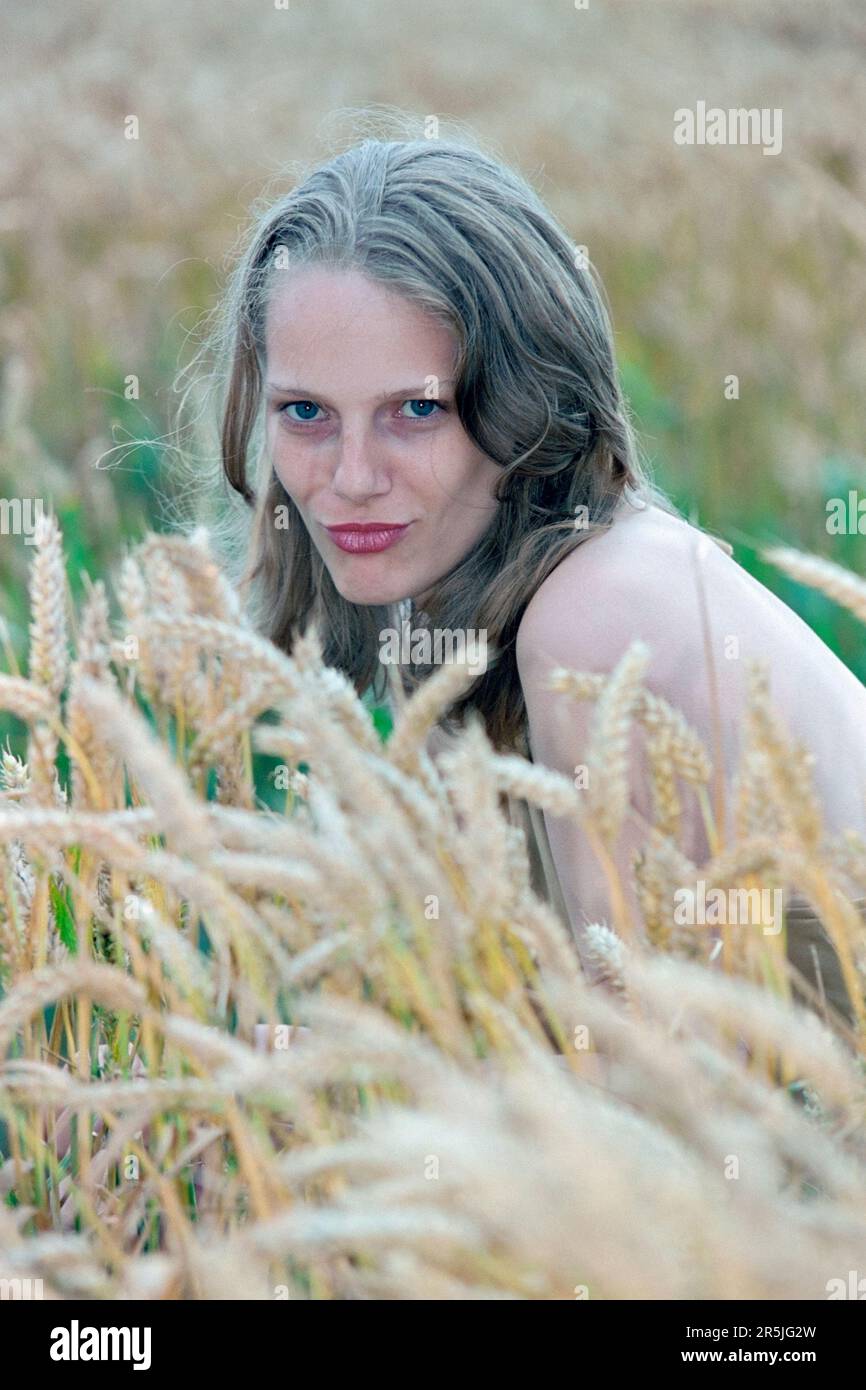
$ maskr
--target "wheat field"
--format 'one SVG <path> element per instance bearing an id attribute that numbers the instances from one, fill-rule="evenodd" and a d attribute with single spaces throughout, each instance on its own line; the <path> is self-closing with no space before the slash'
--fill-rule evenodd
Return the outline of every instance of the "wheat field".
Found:
<path id="1" fill-rule="evenodd" d="M 565 814 L 588 814 L 569 779 L 493 749 L 471 720 L 437 759 L 426 738 L 470 676 L 463 665 L 445 665 L 407 702 L 387 740 L 343 676 L 323 665 L 315 629 L 286 657 L 250 629 L 201 529 L 187 537 L 150 535 L 124 558 L 113 594 L 98 580 L 77 612 L 70 598 L 59 525 L 48 515 L 40 520 L 29 580 L 29 663 L 0 676 L 0 702 L 27 730 L 27 762 L 5 749 L 2 766 L 0 918 L 0 1137 L 0 1278 L 42 1278 L 48 1298 L 313 1299 L 818 1298 L 854 1264 L 866 1233 L 863 1033 L 792 1001 L 779 938 L 727 927 L 722 953 L 711 953 L 705 927 L 671 930 L 664 891 L 691 871 L 659 813 L 641 870 L 650 944 L 596 924 L 590 936 L 596 978 L 590 986 L 563 924 L 531 891 L 525 842 L 502 812 L 503 792 Z M 866 845 L 822 835 L 818 805 L 786 796 L 785 769 L 795 765 L 756 677 L 738 782 L 743 834 L 701 868 L 709 883 L 743 883 L 790 875 L 832 904 L 829 919 L 862 1024 L 866 941 L 840 883 L 866 880 Z M 598 701 L 594 764 L 608 780 L 598 805 L 617 804 L 622 729 L 610 721 L 620 667 L 607 679 L 562 670 L 552 677 L 562 691 Z M 639 689 L 630 708 L 666 744 L 683 793 L 706 784 L 712 764 L 676 711 Z M 807 557 L 780 557 L 862 612 L 864 586 Z M 255 785 L 256 751 L 272 755 L 278 807 L 266 806 Z M 761 828 L 772 813 L 781 827 L 771 840 Z"/>
<path id="2" fill-rule="evenodd" d="M 253 630 L 207 526 L 172 528 L 188 504 L 172 424 L 179 370 L 194 352 L 253 202 L 343 141 L 360 106 L 453 118 L 526 175 L 603 274 L 627 396 L 660 481 L 700 523 L 736 542 L 741 563 L 795 606 L 859 677 L 866 679 L 861 533 L 828 537 L 825 502 L 863 484 L 866 200 L 866 25 L 860 0 L 593 0 L 583 13 L 568 0 L 476 0 L 269 3 L 71 0 L 60 8 L 8 0 L 0 102 L 0 352 L 0 493 L 46 500 L 32 546 L 2 533 L 0 563 L 0 1281 L 41 1279 L 48 1300 L 413 1300 L 820 1299 L 862 1261 L 866 1223 L 866 938 L 854 901 L 866 892 L 866 845 L 854 835 L 827 836 L 801 750 L 785 741 L 759 668 L 753 674 L 737 779 L 734 837 L 724 842 L 712 822 L 713 751 L 641 682 L 639 648 L 610 673 L 557 671 L 562 699 L 593 703 L 592 794 L 515 755 L 496 754 L 473 723 L 434 756 L 431 738 L 472 673 L 446 665 L 387 721 L 323 660 L 314 630 L 286 657 Z M 656 815 L 633 873 L 646 931 L 638 939 L 622 920 L 592 924 L 585 971 L 567 929 L 533 891 L 527 845 L 504 811 L 509 796 L 615 835 L 629 778 L 623 755 L 632 723 L 644 739 Z M 785 936 L 732 926 L 718 940 L 672 919 L 672 894 L 698 878 L 725 891 L 794 883 L 820 908 L 839 958 L 852 1020 L 843 1019 L 787 965 Z M 678 150 L 671 138 L 672 109 L 701 99 L 785 109 L 785 153 L 772 160 L 756 149 Z M 683 798 L 697 797 L 712 830 L 709 862 L 690 864 L 676 838 Z M 736 404 L 721 389 L 728 372 L 743 383 Z"/>

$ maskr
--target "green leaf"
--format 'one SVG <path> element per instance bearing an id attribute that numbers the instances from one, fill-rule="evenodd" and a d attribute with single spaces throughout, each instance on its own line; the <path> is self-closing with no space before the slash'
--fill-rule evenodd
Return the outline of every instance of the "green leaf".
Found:
<path id="1" fill-rule="evenodd" d="M 78 954 L 78 941 L 76 925 L 71 907 L 69 886 L 65 887 L 62 892 L 51 879 L 49 885 L 50 898 L 59 932 L 62 942 L 73 955 Z"/>

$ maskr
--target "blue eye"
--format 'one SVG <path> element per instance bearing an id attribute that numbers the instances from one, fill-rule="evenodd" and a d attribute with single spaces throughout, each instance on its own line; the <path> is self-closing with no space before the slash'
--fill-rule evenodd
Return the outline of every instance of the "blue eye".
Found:
<path id="1" fill-rule="evenodd" d="M 298 401 L 296 402 L 288 402 L 279 408 L 284 413 L 293 407 L 298 407 L 302 409 L 308 408 L 315 411 L 320 409 L 313 401 Z M 305 415 L 300 418 L 308 421 L 312 418 L 308 415 Z M 296 417 L 287 417 L 289 418 L 297 421 Z"/>
<path id="2" fill-rule="evenodd" d="M 426 398 L 410 399 L 403 403 L 411 406 L 418 405 L 424 407 L 431 407 L 440 410 L 443 408 L 437 400 Z M 433 411 L 432 409 L 427 415 L 416 415 L 411 418 L 420 419 L 424 419 L 431 418 Z"/>

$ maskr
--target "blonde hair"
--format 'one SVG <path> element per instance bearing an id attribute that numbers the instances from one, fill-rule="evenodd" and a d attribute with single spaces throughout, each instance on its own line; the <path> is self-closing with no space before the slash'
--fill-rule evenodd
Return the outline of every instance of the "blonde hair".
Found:
<path id="1" fill-rule="evenodd" d="M 495 491 L 499 505 L 485 534 L 427 596 L 424 613 L 410 605 L 413 629 L 435 622 L 443 630 L 487 632 L 488 668 L 453 706 L 452 718 L 461 723 L 469 707 L 479 710 L 495 747 L 520 742 L 526 714 L 513 650 L 521 614 L 543 580 L 570 551 L 609 523 L 626 490 L 675 513 L 673 505 L 650 481 L 639 455 L 621 388 L 604 294 L 593 269 L 528 183 L 512 167 L 462 138 L 363 138 L 309 171 L 289 192 L 260 210 L 227 286 L 216 336 L 222 355 L 221 461 L 224 478 L 249 511 L 250 546 L 242 582 L 257 626 L 286 652 L 312 620 L 319 626 L 325 660 L 349 676 L 358 691 L 384 695 L 388 676 L 379 659 L 379 633 L 407 612 L 404 605 L 359 606 L 340 596 L 297 510 L 264 455 L 261 420 L 265 313 L 276 267 L 316 264 L 357 271 L 412 300 L 452 328 L 459 342 L 454 406 L 468 436 L 503 470 Z M 403 687 L 412 689 L 430 670 L 415 664 L 400 670 Z M 277 506 L 289 517 L 286 530 L 274 526 Z"/>

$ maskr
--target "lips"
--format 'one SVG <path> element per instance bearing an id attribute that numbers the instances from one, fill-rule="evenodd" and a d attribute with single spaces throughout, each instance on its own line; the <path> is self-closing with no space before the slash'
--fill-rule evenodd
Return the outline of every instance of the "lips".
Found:
<path id="1" fill-rule="evenodd" d="M 354 554 L 376 553 L 387 549 L 398 541 L 408 529 L 411 523 L 397 524 L 371 522 L 367 523 L 349 523 L 325 528 L 336 545 L 343 551 Z"/>

